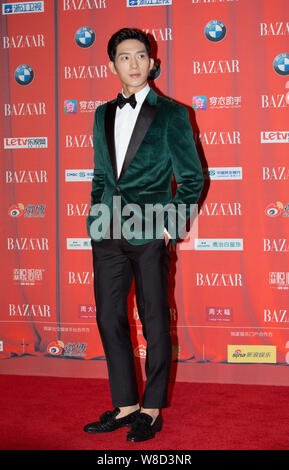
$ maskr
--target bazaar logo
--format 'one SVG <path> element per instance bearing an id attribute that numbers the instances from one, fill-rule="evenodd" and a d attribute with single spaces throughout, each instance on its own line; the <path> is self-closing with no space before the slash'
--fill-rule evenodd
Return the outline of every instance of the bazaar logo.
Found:
<path id="1" fill-rule="evenodd" d="M 14 76 L 17 83 L 24 86 L 29 85 L 32 81 L 34 77 L 34 73 L 32 68 L 28 65 L 24 64 L 21 65 L 16 68 Z"/>
<path id="2" fill-rule="evenodd" d="M 274 71 L 280 75 L 285 76 L 289 75 L 289 54 L 287 53 L 282 53 L 275 57 L 275 58 L 273 62 Z"/>
<path id="3" fill-rule="evenodd" d="M 218 42 L 224 39 L 224 38 L 226 34 L 226 26 L 221 21 L 217 20 L 212 20 L 206 25 L 205 30 L 205 35 L 207 39 L 213 42 Z"/>
<path id="4" fill-rule="evenodd" d="M 75 41 L 78 46 L 82 48 L 88 48 L 92 46 L 95 41 L 95 34 L 93 30 L 89 27 L 82 27 L 77 30 L 77 31 L 75 35 Z"/>

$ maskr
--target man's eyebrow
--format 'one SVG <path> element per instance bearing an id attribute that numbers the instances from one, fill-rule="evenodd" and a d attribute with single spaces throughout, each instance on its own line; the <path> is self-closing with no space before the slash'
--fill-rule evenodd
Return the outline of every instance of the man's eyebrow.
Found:
<path id="1" fill-rule="evenodd" d="M 117 55 L 121 56 L 119 55 L 125 55 L 134 53 L 134 51 L 132 52 L 121 52 Z M 135 51 L 135 53 L 141 53 L 146 52 L 145 48 L 144 50 Z"/>

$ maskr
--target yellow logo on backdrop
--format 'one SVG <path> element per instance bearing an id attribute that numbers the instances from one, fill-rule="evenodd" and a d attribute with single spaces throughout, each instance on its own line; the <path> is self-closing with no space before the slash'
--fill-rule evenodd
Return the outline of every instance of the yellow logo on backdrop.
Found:
<path id="1" fill-rule="evenodd" d="M 276 346 L 268 345 L 227 345 L 227 361 L 231 363 L 276 363 Z"/>

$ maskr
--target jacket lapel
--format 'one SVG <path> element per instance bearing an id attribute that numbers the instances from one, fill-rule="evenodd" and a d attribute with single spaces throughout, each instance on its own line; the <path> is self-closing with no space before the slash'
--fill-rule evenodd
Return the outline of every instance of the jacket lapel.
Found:
<path id="1" fill-rule="evenodd" d="M 114 132 L 115 118 L 117 103 L 116 101 L 114 102 L 108 102 L 105 114 L 105 131 L 107 143 L 108 148 L 112 167 L 115 179 L 117 181 L 117 166 L 116 162 L 115 141 Z"/>

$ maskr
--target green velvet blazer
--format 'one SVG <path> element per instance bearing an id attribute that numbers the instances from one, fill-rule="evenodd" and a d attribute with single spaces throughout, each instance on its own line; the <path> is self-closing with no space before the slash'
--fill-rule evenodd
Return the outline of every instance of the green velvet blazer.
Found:
<path id="1" fill-rule="evenodd" d="M 196 149 L 187 109 L 183 106 L 160 96 L 151 88 L 140 110 L 125 157 L 121 173 L 117 178 L 114 136 L 114 128 L 117 100 L 112 100 L 97 108 L 93 127 L 94 157 L 94 171 L 91 195 L 91 206 L 87 222 L 88 235 L 95 241 L 99 241 L 108 236 L 109 227 L 112 227 L 112 216 L 117 217 L 125 237 L 131 244 L 142 244 L 163 236 L 164 227 L 168 230 L 174 244 L 180 236 L 192 211 L 192 205 L 197 203 L 203 186 L 203 172 Z M 174 197 L 172 197 L 172 178 L 173 172 L 177 186 Z M 119 237 L 117 229 L 114 236 Z"/>

